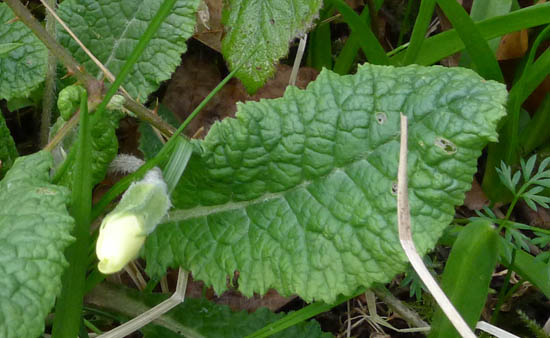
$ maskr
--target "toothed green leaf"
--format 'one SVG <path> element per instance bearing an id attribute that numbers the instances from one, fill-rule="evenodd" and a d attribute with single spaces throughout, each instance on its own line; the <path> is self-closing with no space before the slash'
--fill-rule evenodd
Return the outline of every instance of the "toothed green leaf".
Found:
<path id="1" fill-rule="evenodd" d="M 290 42 L 301 33 L 305 34 L 317 16 L 323 0 L 231 0 L 226 2 L 223 13 L 222 21 L 225 27 L 226 34 L 222 42 L 222 52 L 231 69 L 243 64 L 242 68 L 235 74 L 243 83 L 248 91 L 252 93 L 259 89 L 274 72 L 278 60 L 287 55 Z M 254 55 L 249 54 L 256 48 Z"/>
<path id="2" fill-rule="evenodd" d="M 62 251 L 74 240 L 70 235 L 74 222 L 67 212 L 66 205 L 69 201 L 69 193 L 66 188 L 50 184 L 49 174 L 52 163 L 51 155 L 47 152 L 43 151 L 32 155 L 18 158 L 11 169 L 0 183 L 0 305 L 0 337 L 37 337 L 43 332 L 45 318 L 54 304 L 55 298 L 61 290 L 61 276 L 67 264 Z"/>
<path id="3" fill-rule="evenodd" d="M 368 287 L 377 282 L 388 282 L 395 274 L 404 270 L 407 260 L 398 241 L 395 188 L 397 177 L 401 111 L 409 117 L 409 146 L 408 163 L 409 193 L 414 239 L 421 254 L 432 248 L 454 215 L 454 207 L 462 203 L 477 167 L 477 159 L 486 143 L 497 139 L 496 124 L 505 113 L 506 90 L 503 84 L 484 80 L 470 69 L 411 66 L 401 68 L 367 65 L 361 66 L 356 75 L 341 76 L 326 70 L 303 91 L 291 86 L 282 98 L 239 105 L 236 118 L 214 124 L 205 140 L 201 141 L 173 195 L 173 204 L 181 210 L 173 213 L 168 223 L 159 226 L 146 242 L 147 271 L 152 275 L 160 276 L 167 267 L 180 265 L 220 293 L 226 289 L 227 277 L 239 272 L 238 289 L 248 296 L 274 288 L 284 295 L 297 294 L 307 301 L 320 300 L 331 303 L 340 294 L 351 295 L 360 287 Z"/>
<path id="4" fill-rule="evenodd" d="M 45 47 L 23 22 L 14 20 L 14 15 L 11 9 L 5 3 L 0 3 L 0 99 L 4 99 L 9 100 L 15 97 L 26 97 L 43 82 L 46 74 L 47 50 Z"/>
<path id="5" fill-rule="evenodd" d="M 116 76 L 145 31 L 148 24 L 164 1 L 159 0 L 69 0 L 61 3 L 59 7 L 59 15 L 69 26 L 79 38 L 104 65 Z M 124 82 L 123 87 L 135 98 L 145 101 L 151 92 L 157 89 L 161 82 L 170 78 L 172 73 L 181 61 L 180 55 L 186 51 L 186 41 L 194 33 L 195 17 L 199 0 L 178 0 L 174 6 L 171 13 L 162 24 L 155 36 L 148 45 L 140 59 L 134 66 L 129 79 Z M 61 28 L 58 32 L 59 41 L 72 52 L 76 59 L 84 65 L 88 71 L 97 76 L 101 72 L 70 36 Z"/>

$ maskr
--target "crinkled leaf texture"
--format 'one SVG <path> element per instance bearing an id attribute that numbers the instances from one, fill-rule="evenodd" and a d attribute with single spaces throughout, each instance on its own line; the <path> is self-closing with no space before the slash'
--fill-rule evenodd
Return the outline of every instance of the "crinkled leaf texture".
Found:
<path id="1" fill-rule="evenodd" d="M 47 53 L 47 49 L 21 21 L 12 21 L 14 17 L 13 13 L 9 7 L 4 3 L 0 3 L 0 45 L 6 46 L 10 45 L 9 52 L 0 54 L 0 99 L 5 99 L 9 100 L 16 97 L 26 97 L 43 82 L 46 74 Z"/>
<path id="2" fill-rule="evenodd" d="M 238 289 L 248 296 L 274 288 L 284 295 L 296 294 L 308 301 L 314 299 L 332 303 L 339 294 L 350 295 L 360 287 L 368 287 L 376 282 L 388 282 L 395 274 L 404 270 L 407 261 L 398 240 L 395 191 L 397 176 L 401 111 L 409 117 L 409 146 L 408 165 L 409 193 L 414 239 L 421 254 L 432 248 L 454 215 L 454 207 L 461 204 L 475 174 L 477 159 L 487 142 L 497 140 L 496 124 L 505 113 L 506 88 L 502 84 L 484 80 L 470 69 L 412 66 L 397 68 L 365 64 L 353 75 L 341 76 L 326 70 L 303 91 L 289 86 L 283 98 L 240 104 L 236 119 L 227 119 L 213 126 L 204 141 L 200 142 L 173 196 L 173 204 L 180 210 L 172 214 L 171 223 L 160 225 L 146 243 L 147 271 L 154 275 L 161 275 L 168 266 L 180 266 L 193 272 L 194 277 L 214 286 L 218 293 L 226 289 L 227 277 L 239 272 Z"/>
<path id="3" fill-rule="evenodd" d="M 116 76 L 146 29 L 148 24 L 162 4 L 163 0 L 68 0 L 61 3 L 59 7 L 59 15 L 99 60 Z M 132 75 L 122 86 L 134 97 L 146 101 L 149 94 L 158 88 L 160 82 L 169 79 L 172 73 L 181 62 L 180 55 L 186 51 L 186 41 L 193 35 L 195 23 L 195 14 L 200 0 L 178 0 L 174 6 L 171 13 L 162 24 L 155 36 L 148 45 L 138 62 L 133 67 Z M 100 71 L 89 58 L 64 30 L 60 29 L 58 33 L 58 38 L 62 45 L 68 48 L 79 62 L 83 64 L 92 74 L 99 75 Z"/>
<path id="4" fill-rule="evenodd" d="M 4 119 L 0 112 L 0 180 L 12 165 L 18 154 L 15 143 L 8 128 Z"/>
<path id="5" fill-rule="evenodd" d="M 27 156 L 18 158 L 11 169 L 0 183 L 0 337 L 38 337 L 44 331 L 44 319 L 54 304 L 55 298 L 61 290 L 61 276 L 67 263 L 63 254 L 64 250 L 74 239 L 69 235 L 75 221 L 68 214 L 66 205 L 69 201 L 69 193 L 67 189 L 49 183 L 49 173 L 52 163 L 51 155 L 47 152 L 43 151 Z"/>
<path id="6" fill-rule="evenodd" d="M 279 59 L 287 55 L 290 41 L 300 34 L 305 34 L 317 16 L 323 0 L 231 0 L 226 2 L 223 13 L 222 22 L 225 26 L 226 34 L 222 42 L 222 52 L 231 69 L 243 64 L 241 68 L 236 75 L 243 83 L 249 92 L 252 93 L 259 89 L 275 71 L 275 66 Z M 255 49 L 255 54 L 251 54 Z"/>

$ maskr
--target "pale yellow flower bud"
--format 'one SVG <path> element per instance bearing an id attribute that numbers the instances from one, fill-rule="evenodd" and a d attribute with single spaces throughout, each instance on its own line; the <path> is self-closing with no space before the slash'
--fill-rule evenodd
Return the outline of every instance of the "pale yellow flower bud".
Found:
<path id="1" fill-rule="evenodd" d="M 119 272 L 129 262 L 137 257 L 138 253 L 146 238 L 146 234 L 143 229 L 143 221 L 141 217 L 137 217 L 132 214 L 126 214 L 117 214 L 106 216 L 102 223 L 96 247 L 96 253 L 99 260 L 98 268 L 101 273 L 108 274 Z"/>

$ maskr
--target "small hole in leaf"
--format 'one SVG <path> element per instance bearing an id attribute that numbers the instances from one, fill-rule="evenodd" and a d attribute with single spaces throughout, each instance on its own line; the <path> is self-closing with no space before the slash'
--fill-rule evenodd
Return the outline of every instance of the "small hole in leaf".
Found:
<path id="1" fill-rule="evenodd" d="M 398 190 L 398 186 L 397 182 L 392 182 L 392 184 L 391 191 L 393 195 L 396 195 Z"/>
<path id="2" fill-rule="evenodd" d="M 457 149 L 456 145 L 450 141 L 446 139 L 441 137 L 437 137 L 435 141 L 435 145 L 441 148 L 442 150 L 448 154 L 452 154 L 456 153 Z"/>
<path id="3" fill-rule="evenodd" d="M 387 117 L 385 113 L 383 112 L 377 112 L 375 115 L 375 117 L 377 121 L 379 124 L 383 124 L 387 121 Z"/>

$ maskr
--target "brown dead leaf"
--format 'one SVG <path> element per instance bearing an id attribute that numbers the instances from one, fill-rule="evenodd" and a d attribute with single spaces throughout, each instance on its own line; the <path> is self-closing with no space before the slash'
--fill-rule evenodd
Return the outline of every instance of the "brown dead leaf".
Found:
<path id="1" fill-rule="evenodd" d="M 259 308 L 266 307 L 272 311 L 276 311 L 297 297 L 298 296 L 285 297 L 281 296 L 276 290 L 271 289 L 263 296 L 256 295 L 251 298 L 244 297 L 240 292 L 232 290 L 224 293 L 218 298 L 213 300 L 218 304 L 227 305 L 234 311 L 238 311 L 245 310 L 249 312 L 253 312 Z"/>
<path id="2" fill-rule="evenodd" d="M 489 200 L 483 191 L 480 185 L 474 177 L 471 189 L 466 194 L 464 204 L 468 209 L 473 210 L 481 210 L 485 206 L 489 204 Z"/>
<path id="3" fill-rule="evenodd" d="M 190 276 L 187 287 L 186 293 L 186 297 L 193 298 L 202 298 L 204 296 L 209 300 L 217 304 L 229 306 L 233 311 L 240 311 L 245 310 L 249 312 L 253 312 L 259 308 L 266 307 L 272 311 L 276 311 L 287 304 L 297 296 L 285 297 L 282 296 L 272 289 L 262 296 L 256 295 L 252 298 L 248 298 L 244 296 L 239 292 L 235 290 L 228 290 L 218 297 L 215 293 L 212 288 L 207 288 L 202 281 L 196 281 Z"/>
<path id="4" fill-rule="evenodd" d="M 501 40 L 498 48 L 496 54 L 497 60 L 507 60 L 520 58 L 524 56 L 528 48 L 528 35 L 527 30 L 520 30 L 522 31 L 515 32 L 508 34 L 504 35 Z"/>
<path id="5" fill-rule="evenodd" d="M 531 226 L 538 227 L 544 229 L 550 229 L 550 212 L 549 210 L 539 206 L 536 211 L 532 210 L 525 202 L 521 201 L 518 204 L 519 211 L 524 218 L 526 219 L 526 223 Z"/>
<path id="6" fill-rule="evenodd" d="M 202 43 L 216 51 L 221 53 L 221 40 L 223 36 L 223 27 L 221 23 L 223 4 L 223 0 L 204 0 L 207 10 L 203 6 L 197 14 L 198 18 L 195 34 L 192 36 Z"/>

